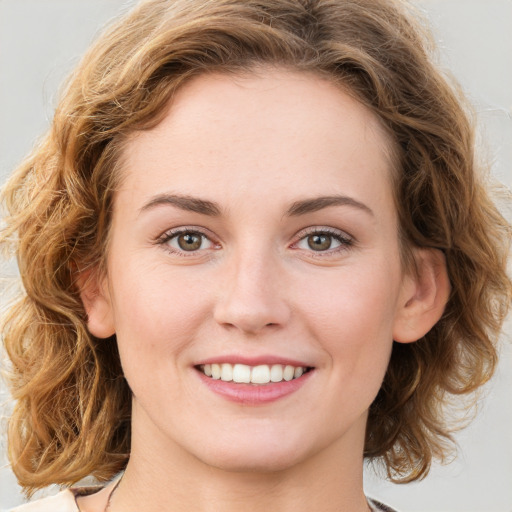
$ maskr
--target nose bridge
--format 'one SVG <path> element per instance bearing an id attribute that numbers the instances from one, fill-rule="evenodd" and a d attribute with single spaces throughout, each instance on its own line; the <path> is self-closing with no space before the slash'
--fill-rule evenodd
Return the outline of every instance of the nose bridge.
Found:
<path id="1" fill-rule="evenodd" d="M 245 332 L 257 332 L 266 327 L 282 325 L 288 320 L 289 310 L 283 293 L 282 282 L 283 273 L 276 253 L 269 245 L 261 244 L 257 247 L 241 244 L 238 250 L 234 250 L 231 256 L 227 259 L 220 297 L 215 309 L 215 318 L 220 324 L 234 326 Z"/>

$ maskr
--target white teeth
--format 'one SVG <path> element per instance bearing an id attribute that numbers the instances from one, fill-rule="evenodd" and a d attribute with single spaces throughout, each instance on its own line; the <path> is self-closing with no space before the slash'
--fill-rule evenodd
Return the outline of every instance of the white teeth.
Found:
<path id="1" fill-rule="evenodd" d="M 283 377 L 285 381 L 289 381 L 293 379 L 294 377 L 294 373 L 295 369 L 293 366 L 287 365 L 284 370 L 283 375 Z"/>
<path id="2" fill-rule="evenodd" d="M 226 381 L 232 381 L 233 379 L 233 368 L 231 364 L 222 364 L 221 367 L 221 380 Z"/>
<path id="3" fill-rule="evenodd" d="M 280 365 L 273 365 L 270 370 L 270 381 L 273 382 L 279 382 L 283 380 L 283 367 Z"/>
<path id="4" fill-rule="evenodd" d="M 265 384 L 270 382 L 270 370 L 268 365 L 258 365 L 260 366 L 253 367 L 251 373 L 251 382 L 257 384 Z"/>
<path id="5" fill-rule="evenodd" d="M 205 375 L 214 379 L 228 382 L 262 384 L 275 383 L 285 381 L 290 381 L 303 375 L 306 369 L 305 367 L 296 367 L 289 365 L 284 366 L 279 364 L 269 365 L 260 365 L 252 367 L 244 364 L 238 364 L 232 365 L 228 363 L 220 364 L 206 364 L 199 367 Z"/>
<path id="6" fill-rule="evenodd" d="M 235 364 L 233 368 L 233 381 L 239 383 L 251 383 L 251 369 L 249 366 L 241 364 Z"/>
<path id="7" fill-rule="evenodd" d="M 212 374 L 212 378 L 217 380 L 220 379 L 221 375 L 221 366 L 218 364 L 212 364 L 211 367 Z"/>

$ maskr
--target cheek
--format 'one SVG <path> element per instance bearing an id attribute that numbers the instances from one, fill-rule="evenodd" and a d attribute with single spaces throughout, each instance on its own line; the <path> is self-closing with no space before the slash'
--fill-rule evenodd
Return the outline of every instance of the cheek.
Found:
<path id="1" fill-rule="evenodd" d="M 114 283 L 114 307 L 116 326 L 121 329 L 125 325 L 129 325 L 134 332 L 160 332 L 165 337 L 165 333 L 191 325 L 195 317 L 201 313 L 208 299 L 204 284 L 205 280 L 196 269 L 194 273 L 188 272 L 181 269 L 176 270 L 162 263 L 157 263 L 142 265 L 132 265 L 128 264 L 122 267 L 122 272 L 113 273 L 112 279 Z M 128 279 L 122 276 L 130 276 Z"/>
<path id="2" fill-rule="evenodd" d="M 308 328 L 329 355 L 336 376 L 344 381 L 345 386 L 349 380 L 355 382 L 374 381 L 373 387 L 379 387 L 387 367 L 393 340 L 392 334 L 397 300 L 399 291 L 397 285 L 400 274 L 388 266 L 376 267 L 372 270 L 351 268 L 349 272 L 341 272 L 317 281 L 307 295 L 307 300 L 302 307 L 303 314 L 307 319 Z"/>
<path id="3" fill-rule="evenodd" d="M 196 332 L 208 313 L 208 299 L 204 292 L 204 280 L 181 278 L 179 273 L 162 272 L 161 267 L 156 266 L 136 270 L 125 264 L 122 272 L 112 273 L 115 292 L 113 299 L 114 319 L 118 344 L 122 362 L 127 378 L 132 375 L 135 380 L 141 373 L 150 372 L 155 376 L 160 368 L 167 376 L 180 362 L 180 355 L 196 338 Z M 132 275 L 130 279 L 123 279 L 123 275 Z"/>
<path id="4" fill-rule="evenodd" d="M 335 332 L 346 333 L 353 331 L 391 333 L 395 313 L 398 295 L 397 278 L 393 277 L 393 269 L 387 269 L 380 272 L 366 272 L 351 268 L 348 272 L 334 273 L 315 280 L 314 286 L 309 286 L 303 307 L 309 317 L 317 319 L 315 323 L 321 328 Z"/>

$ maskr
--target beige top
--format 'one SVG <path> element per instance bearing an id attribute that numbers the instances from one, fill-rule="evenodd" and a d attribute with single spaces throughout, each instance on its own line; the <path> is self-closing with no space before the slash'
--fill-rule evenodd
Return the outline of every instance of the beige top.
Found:
<path id="1" fill-rule="evenodd" d="M 68 489 L 60 492 L 57 495 L 45 498 L 16 507 L 6 512 L 80 512 L 76 503 L 76 497 L 87 495 L 97 492 L 100 488 L 96 487 L 94 488 Z M 372 512 L 396 512 L 396 511 L 370 498 L 368 500 Z"/>
<path id="2" fill-rule="evenodd" d="M 38 500 L 16 507 L 7 512 L 79 512 L 79 510 L 76 503 L 75 496 L 71 490 L 66 490 L 57 494 L 57 495 L 48 497 Z"/>

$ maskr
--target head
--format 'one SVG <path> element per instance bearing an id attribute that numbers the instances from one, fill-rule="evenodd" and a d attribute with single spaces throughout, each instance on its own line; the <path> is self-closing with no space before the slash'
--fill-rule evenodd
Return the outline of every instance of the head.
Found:
<path id="1" fill-rule="evenodd" d="M 71 483 L 90 473 L 106 479 L 126 465 L 130 443 L 131 394 L 122 371 L 113 332 L 91 334 L 83 291 L 87 283 L 107 274 L 116 194 L 123 184 L 123 159 L 135 133 L 157 129 L 182 91 L 204 76 L 255 77 L 261 69 L 278 69 L 318 79 L 353 99 L 377 120 L 389 153 L 389 181 L 396 214 L 401 263 L 405 276 L 422 274 L 422 254 L 433 255 L 440 273 L 446 268 L 452 288 L 443 313 L 417 340 L 396 338 L 382 385 L 369 410 L 364 455 L 383 459 L 391 477 L 407 481 L 426 475 L 433 456 L 441 456 L 449 433 L 440 409 L 446 395 L 471 393 L 489 378 L 496 360 L 495 341 L 508 306 L 511 286 L 504 269 L 510 228 L 488 197 L 474 160 L 472 127 L 462 101 L 432 64 L 427 38 L 404 11 L 405 6 L 393 1 L 223 1 L 216 2 L 147 0 L 112 27 L 91 48 L 64 93 L 47 137 L 11 179 L 4 196 L 10 214 L 5 235 L 17 234 L 15 246 L 26 293 L 11 310 L 4 329 L 6 347 L 13 362 L 13 393 L 19 401 L 10 426 L 11 459 L 21 483 L 32 489 L 54 482 Z"/>

